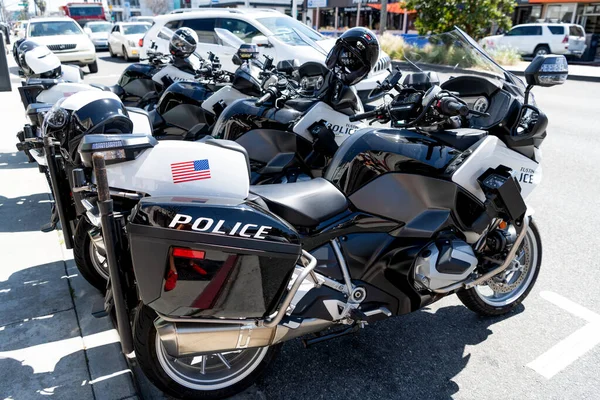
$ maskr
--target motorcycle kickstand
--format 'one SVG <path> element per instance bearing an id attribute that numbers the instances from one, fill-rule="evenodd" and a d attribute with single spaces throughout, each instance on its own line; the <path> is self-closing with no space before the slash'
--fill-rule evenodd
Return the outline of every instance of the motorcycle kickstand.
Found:
<path id="1" fill-rule="evenodd" d="M 50 222 L 41 226 L 40 230 L 45 233 L 51 232 L 51 231 L 55 230 L 58 224 L 59 220 L 59 216 L 55 205 L 52 205 L 52 209 L 51 213 Z"/>

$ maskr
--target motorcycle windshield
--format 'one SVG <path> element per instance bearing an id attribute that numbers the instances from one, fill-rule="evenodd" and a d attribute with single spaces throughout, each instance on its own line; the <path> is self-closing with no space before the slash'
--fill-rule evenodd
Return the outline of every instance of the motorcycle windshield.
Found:
<path id="1" fill-rule="evenodd" d="M 480 48 L 472 38 L 460 29 L 456 28 L 449 32 L 427 36 L 419 36 L 394 39 L 398 42 L 393 44 L 396 53 L 394 57 L 401 60 L 401 68 L 414 71 L 437 71 L 442 82 L 452 76 L 463 75 L 480 75 L 504 81 L 514 82 L 511 75 L 494 61 L 484 50 Z"/>

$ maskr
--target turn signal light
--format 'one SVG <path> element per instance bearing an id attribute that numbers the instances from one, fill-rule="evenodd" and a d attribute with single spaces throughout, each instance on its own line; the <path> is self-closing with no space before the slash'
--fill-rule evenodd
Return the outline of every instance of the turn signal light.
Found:
<path id="1" fill-rule="evenodd" d="M 140 38 L 138 42 L 138 46 L 141 47 L 143 47 L 143 38 Z"/>
<path id="2" fill-rule="evenodd" d="M 565 35 L 564 39 L 562 41 L 563 45 L 564 44 L 569 42 L 569 36 L 567 35 Z"/>

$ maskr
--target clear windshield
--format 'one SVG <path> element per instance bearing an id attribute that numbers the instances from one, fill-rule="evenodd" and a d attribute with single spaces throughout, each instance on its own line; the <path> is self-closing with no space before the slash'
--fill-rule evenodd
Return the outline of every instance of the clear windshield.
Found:
<path id="1" fill-rule="evenodd" d="M 268 29 L 272 32 L 275 37 L 285 43 L 295 46 L 303 46 L 308 45 L 298 33 L 299 32 L 314 41 L 322 40 L 324 37 L 320 34 L 301 22 L 288 17 L 269 17 L 265 18 L 258 18 L 257 20 Z"/>
<path id="2" fill-rule="evenodd" d="M 90 24 L 86 26 L 92 31 L 90 32 L 94 33 L 109 32 L 112 28 L 112 24 L 108 23 L 104 24 Z"/>
<path id="3" fill-rule="evenodd" d="M 395 57 L 403 61 L 402 69 L 412 70 L 435 71 L 439 73 L 442 80 L 447 77 L 465 74 L 479 74 L 490 77 L 506 80 L 506 71 L 496 63 L 467 35 L 458 29 L 449 32 L 423 37 L 412 37 L 398 40 L 394 47 L 396 51 Z"/>
<path id="4" fill-rule="evenodd" d="M 138 34 L 144 34 L 149 29 L 150 25 L 144 24 L 141 24 L 137 25 L 124 25 L 123 27 L 123 31 L 125 35 Z"/>
<path id="5" fill-rule="evenodd" d="M 83 33 L 80 28 L 75 22 L 69 21 L 50 21 L 46 22 L 38 22 L 32 23 L 29 36 L 34 37 L 52 36 L 63 35 L 78 35 Z"/>

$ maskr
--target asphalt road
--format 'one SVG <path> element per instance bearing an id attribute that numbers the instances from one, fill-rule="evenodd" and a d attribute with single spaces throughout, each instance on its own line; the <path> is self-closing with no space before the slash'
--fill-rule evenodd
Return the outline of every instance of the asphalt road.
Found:
<path id="1" fill-rule="evenodd" d="M 501 318 L 481 318 L 464 308 L 454 295 L 420 312 L 378 323 L 353 336 L 331 341 L 305 350 L 298 339 L 287 343 L 270 371 L 245 398 L 278 399 L 591 399 L 600 399 L 600 262 L 598 258 L 600 215 L 600 175 L 598 171 L 600 144 L 600 84 L 569 81 L 561 87 L 534 89 L 538 105 L 549 117 L 548 135 L 543 145 L 543 181 L 529 200 L 541 232 L 544 251 L 542 269 L 535 287 L 526 300 L 514 313 Z M 98 74 L 86 76 L 90 82 L 114 84 L 125 65 L 101 52 Z"/>

